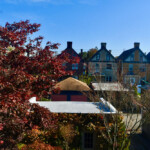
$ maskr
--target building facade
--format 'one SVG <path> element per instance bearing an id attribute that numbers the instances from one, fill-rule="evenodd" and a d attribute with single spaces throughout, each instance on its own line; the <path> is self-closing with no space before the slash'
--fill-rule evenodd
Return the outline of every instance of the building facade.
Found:
<path id="1" fill-rule="evenodd" d="M 150 51 L 147 55 L 148 64 L 147 67 L 147 81 L 150 82 Z"/>
<path id="2" fill-rule="evenodd" d="M 147 80 L 148 70 L 148 60 L 146 55 L 144 54 L 140 48 L 140 43 L 134 43 L 134 48 L 124 51 L 117 59 L 117 61 L 119 65 L 120 75 L 122 78 L 125 84 L 127 83 L 134 84 L 142 84 Z"/>
<path id="3" fill-rule="evenodd" d="M 85 73 L 86 67 L 85 67 L 86 65 L 82 59 L 77 52 L 73 49 L 72 44 L 72 42 L 67 42 L 67 48 L 61 52 L 62 53 L 57 56 L 60 57 L 65 57 L 63 56 L 67 57 L 68 61 L 69 62 L 64 62 L 62 65 L 64 66 L 66 71 L 72 71 L 73 73 L 73 77 L 77 78 L 77 80 L 79 76 Z"/>
<path id="4" fill-rule="evenodd" d="M 101 80 L 101 82 L 113 82 L 117 81 L 117 74 L 116 76 L 117 70 L 117 65 L 116 60 L 113 55 L 112 55 L 110 50 L 107 50 L 106 45 L 106 43 L 101 43 L 101 49 L 97 51 L 89 61 L 88 64 L 88 74 L 94 76 L 99 77 L 99 80 Z"/>

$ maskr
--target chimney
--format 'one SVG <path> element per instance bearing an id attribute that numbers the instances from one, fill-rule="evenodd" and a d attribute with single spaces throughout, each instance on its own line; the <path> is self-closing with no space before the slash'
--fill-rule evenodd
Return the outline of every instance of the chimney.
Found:
<path id="1" fill-rule="evenodd" d="M 72 42 L 69 42 L 68 40 L 67 44 L 67 48 L 73 49 L 72 48 Z"/>
<path id="2" fill-rule="evenodd" d="M 113 51 L 109 50 L 110 53 Z"/>
<path id="3" fill-rule="evenodd" d="M 106 49 L 106 43 L 101 43 L 101 49 Z"/>
<path id="4" fill-rule="evenodd" d="M 139 48 L 140 47 L 140 43 L 136 42 L 134 44 L 134 48 Z"/>

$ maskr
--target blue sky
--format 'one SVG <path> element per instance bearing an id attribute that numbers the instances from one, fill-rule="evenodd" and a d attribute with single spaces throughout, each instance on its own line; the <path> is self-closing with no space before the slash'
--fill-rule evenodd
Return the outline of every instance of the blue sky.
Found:
<path id="1" fill-rule="evenodd" d="M 150 0 L 0 0 L 0 25 L 4 26 L 6 22 L 10 22 L 10 23 L 28 19 L 33 23 L 41 23 L 41 30 L 34 36 L 41 35 L 45 37 L 45 41 L 57 42 L 61 44 L 58 52 L 66 48 L 67 41 L 73 41 L 73 45 L 74 49 L 78 52 L 82 49 L 85 51 L 96 46 L 100 49 L 100 42 L 107 42 L 107 48 L 112 50 L 112 54 L 117 57 L 124 50 L 132 48 L 134 42 L 141 42 L 140 46 L 143 51 L 147 53 L 150 52 Z"/>

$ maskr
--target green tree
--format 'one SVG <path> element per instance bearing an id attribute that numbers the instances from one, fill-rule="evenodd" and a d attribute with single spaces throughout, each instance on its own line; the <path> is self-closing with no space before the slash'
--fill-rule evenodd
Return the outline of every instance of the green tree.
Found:
<path id="1" fill-rule="evenodd" d="M 98 50 L 98 48 L 96 47 L 94 48 L 90 48 L 92 49 L 88 50 L 87 55 L 87 60 L 89 60 Z"/>
<path id="2" fill-rule="evenodd" d="M 84 61 L 88 61 L 98 51 L 98 48 L 97 47 L 89 49 L 87 52 L 82 52 L 82 54 L 81 54 L 81 52 L 79 54 L 80 57 L 82 57 L 82 58 Z M 82 56 L 81 56 L 82 55 Z"/>

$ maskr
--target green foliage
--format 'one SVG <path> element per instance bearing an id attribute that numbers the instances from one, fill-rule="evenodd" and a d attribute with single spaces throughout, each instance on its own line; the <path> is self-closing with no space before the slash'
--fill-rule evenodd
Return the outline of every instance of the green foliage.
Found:
<path id="1" fill-rule="evenodd" d="M 125 125 L 122 121 L 122 117 L 119 115 L 107 116 L 99 114 L 58 114 L 60 123 L 66 126 L 69 124 L 73 124 L 75 127 L 74 129 L 80 134 L 76 134 L 75 139 L 77 139 L 72 141 L 75 141 L 69 144 L 69 146 L 71 149 L 76 148 L 76 149 L 80 147 L 81 143 L 81 134 L 83 131 L 87 131 L 95 133 L 97 138 L 96 142 L 95 140 L 97 149 L 113 150 L 111 149 L 115 148 L 117 150 L 128 150 L 130 145 L 130 139 L 128 139 L 128 136 L 125 131 Z M 107 126 L 105 123 L 103 122 L 107 122 Z M 76 143 L 73 143 L 75 142 L 76 140 Z"/>
<path id="2" fill-rule="evenodd" d="M 63 138 L 64 142 L 63 141 L 64 145 L 64 148 L 67 150 L 69 150 L 69 146 L 73 141 L 74 137 L 79 133 L 74 129 L 74 125 L 70 124 L 66 124 L 68 125 L 60 125 L 59 129 L 60 133 L 60 134 Z"/>
<path id="3" fill-rule="evenodd" d="M 43 143 L 44 142 L 38 141 L 36 141 L 31 144 L 24 145 L 21 149 L 22 150 L 59 150 L 57 149 L 59 148 L 52 147 L 51 145 Z M 60 150 L 62 150 L 62 148 L 61 148 L 58 149 Z"/>
<path id="4" fill-rule="evenodd" d="M 90 84 L 94 79 L 94 77 L 87 75 L 81 75 L 79 76 L 79 80 L 80 80 L 84 82 L 88 85 L 90 85 Z"/>
<path id="5" fill-rule="evenodd" d="M 25 145 L 26 144 L 20 143 L 18 144 L 17 145 L 18 149 L 21 150 Z"/>
<path id="6" fill-rule="evenodd" d="M 91 48 L 87 53 L 87 55 L 88 61 L 98 50 L 98 48 L 96 46 L 95 48 Z"/>
<path id="7" fill-rule="evenodd" d="M 47 150 L 50 146 L 54 147 L 56 146 L 61 147 L 66 150 L 73 149 L 77 150 L 81 148 L 81 144 L 82 134 L 84 132 L 91 132 L 96 134 L 96 138 L 95 142 L 97 150 L 102 149 L 107 150 L 112 150 L 113 147 L 117 150 L 128 150 L 128 149 L 130 145 L 130 141 L 125 131 L 125 126 L 123 122 L 122 121 L 122 117 L 115 115 L 111 115 L 107 116 L 100 114 L 67 114 L 63 113 L 57 114 L 55 112 L 54 117 L 58 119 L 57 126 L 56 128 L 49 128 L 46 130 L 41 129 L 37 126 L 33 127 L 33 129 L 27 132 L 26 133 L 24 139 L 18 147 L 20 146 L 22 148 L 21 144 L 24 144 L 24 150 L 28 148 L 36 146 L 36 144 L 42 147 L 48 146 Z M 105 122 L 109 123 L 106 126 Z"/>
<path id="8" fill-rule="evenodd" d="M 82 54 L 82 58 L 84 61 L 88 61 L 98 50 L 98 48 L 96 47 L 94 48 L 92 48 L 87 51 L 88 52 L 83 52 Z M 81 56 L 81 51 L 79 54 L 80 58 Z"/>
<path id="9" fill-rule="evenodd" d="M 87 60 L 87 52 L 83 52 L 82 54 L 82 58 L 83 60 Z M 81 53 L 79 53 L 80 58 L 81 57 Z"/>
<path id="10" fill-rule="evenodd" d="M 101 134 L 99 136 L 99 141 L 104 141 L 100 143 L 103 143 L 99 145 L 102 147 L 100 148 L 111 150 L 113 149 L 118 150 L 129 150 L 130 143 L 130 139 L 129 139 L 127 134 L 126 131 L 125 125 L 122 120 L 122 118 L 119 114 L 119 117 L 118 115 L 114 115 L 113 117 L 112 115 L 112 121 L 113 123 L 109 124 L 111 125 L 107 127 L 102 131 L 104 132 L 100 131 Z"/>
<path id="11" fill-rule="evenodd" d="M 51 100 L 43 97 L 39 100 L 42 101 L 51 101 Z"/>

